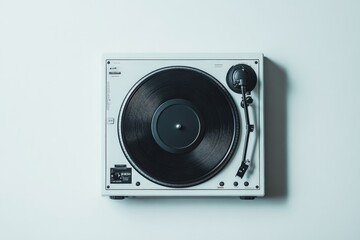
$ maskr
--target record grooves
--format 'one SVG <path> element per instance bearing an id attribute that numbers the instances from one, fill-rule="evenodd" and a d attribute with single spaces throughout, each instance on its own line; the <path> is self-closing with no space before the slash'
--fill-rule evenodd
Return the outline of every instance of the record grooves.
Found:
<path id="1" fill-rule="evenodd" d="M 120 113 L 118 127 L 118 133 L 122 148 L 131 165 L 141 173 L 146 178 L 160 185 L 171 187 L 187 187 L 196 185 L 205 181 L 216 175 L 228 162 L 232 156 L 238 144 L 239 136 L 239 115 L 235 104 L 226 89 L 213 77 L 197 69 L 188 67 L 168 67 L 153 72 L 141 79 L 128 95 L 123 104 Z"/>

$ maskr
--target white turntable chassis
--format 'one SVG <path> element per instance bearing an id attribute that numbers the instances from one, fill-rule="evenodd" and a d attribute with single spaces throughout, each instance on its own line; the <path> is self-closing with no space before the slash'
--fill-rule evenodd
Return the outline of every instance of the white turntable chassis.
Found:
<path id="1" fill-rule="evenodd" d="M 258 53 L 242 53 L 238 54 L 107 54 L 103 56 L 104 76 L 104 96 L 105 100 L 104 109 L 105 128 L 104 135 L 104 151 L 102 191 L 103 196 L 124 196 L 129 197 L 140 196 L 230 196 L 259 197 L 265 195 L 264 164 L 264 103 L 263 55 Z M 240 117 L 240 134 L 239 145 L 234 155 L 227 165 L 215 176 L 203 183 L 192 187 L 180 188 L 165 187 L 152 182 L 137 172 L 130 164 L 124 154 L 120 145 L 118 134 L 119 112 L 123 102 L 133 85 L 146 75 L 155 70 L 171 66 L 186 66 L 202 70 L 214 77 L 227 89 L 237 105 Z M 234 92 L 227 86 L 226 75 L 231 66 L 238 64 L 246 64 L 253 68 L 257 76 L 257 84 L 251 95 L 254 101 L 249 107 L 250 122 L 255 125 L 255 130 L 250 136 L 247 158 L 251 161 L 249 168 L 242 179 L 235 175 L 241 164 L 245 130 L 244 112 L 240 105 L 242 99 L 241 95 Z M 132 183 L 110 183 L 110 169 L 116 165 L 125 165 L 132 168 Z"/>

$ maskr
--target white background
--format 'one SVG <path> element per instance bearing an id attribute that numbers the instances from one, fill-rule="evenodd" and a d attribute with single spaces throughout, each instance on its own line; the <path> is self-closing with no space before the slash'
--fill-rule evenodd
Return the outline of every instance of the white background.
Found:
<path id="1" fill-rule="evenodd" d="M 0 239 L 211 239 L 360 239 L 360 157 L 359 153 L 360 87 L 360 5 L 359 1 L 209 1 L 162 1 L 158 0 L 140 1 L 69 1 L 4 1 L 0 2 L 0 207 Z M 186 198 L 182 199 L 128 199 L 124 201 L 113 201 L 100 196 L 101 172 L 101 152 L 102 54 L 113 52 L 263 52 L 267 58 L 265 64 L 266 94 L 266 164 L 267 198 L 254 200 Z"/>

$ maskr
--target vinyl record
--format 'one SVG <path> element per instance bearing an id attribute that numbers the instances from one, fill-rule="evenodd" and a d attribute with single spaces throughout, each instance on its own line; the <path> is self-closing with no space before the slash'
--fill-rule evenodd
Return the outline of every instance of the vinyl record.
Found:
<path id="1" fill-rule="evenodd" d="M 158 184 L 170 187 L 187 187 L 196 185 L 209 179 L 219 172 L 228 162 L 236 149 L 239 137 L 239 117 L 237 108 L 231 97 L 223 85 L 213 77 L 204 72 L 194 68 L 184 67 L 167 67 L 151 73 L 140 80 L 129 93 L 122 106 L 120 113 L 118 127 L 120 143 L 126 156 L 133 167 L 146 178 Z"/>

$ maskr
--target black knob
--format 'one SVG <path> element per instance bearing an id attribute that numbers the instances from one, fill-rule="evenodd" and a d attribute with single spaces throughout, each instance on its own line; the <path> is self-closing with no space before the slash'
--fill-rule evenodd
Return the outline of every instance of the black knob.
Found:
<path id="1" fill-rule="evenodd" d="M 233 73 L 233 83 L 237 83 L 238 85 L 243 86 L 241 85 L 247 86 L 248 79 L 252 78 L 251 77 L 248 71 L 245 70 L 245 68 L 236 68 Z"/>
<path id="2" fill-rule="evenodd" d="M 255 72 L 249 65 L 243 64 L 238 64 L 233 66 L 229 69 L 229 70 L 227 74 L 227 83 L 228 85 L 234 92 L 241 93 L 241 86 L 243 86 L 246 88 L 246 92 L 250 92 L 255 88 L 257 81 L 257 77 Z"/>

